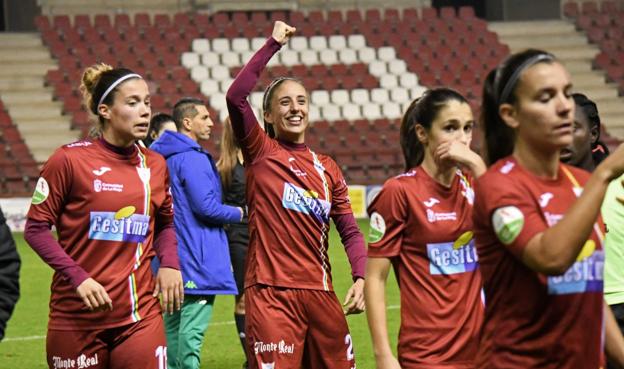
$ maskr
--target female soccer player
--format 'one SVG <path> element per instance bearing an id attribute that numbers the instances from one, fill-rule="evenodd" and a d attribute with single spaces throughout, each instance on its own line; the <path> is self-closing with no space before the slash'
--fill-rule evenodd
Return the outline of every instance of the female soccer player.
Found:
<path id="1" fill-rule="evenodd" d="M 413 102 L 405 113 L 401 125 L 401 143 L 406 165 L 406 172 L 387 181 L 382 190 L 369 207 L 370 231 L 365 292 L 368 322 L 372 337 L 377 368 L 472 368 L 478 345 L 478 334 L 483 316 L 483 306 L 480 295 L 481 283 L 472 231 L 473 178 L 485 173 L 485 164 L 478 154 L 470 150 L 474 120 L 470 106 L 463 96 L 451 89 L 439 88 L 428 91 Z M 386 323 L 385 284 L 391 264 L 395 269 L 401 291 L 401 325 L 397 361 L 390 348 Z"/>
<path id="2" fill-rule="evenodd" d="M 365 251 L 363 239 L 353 216 L 348 197 L 346 184 L 339 168 L 331 158 L 313 152 L 304 143 L 308 120 L 309 96 L 303 85 L 293 78 L 278 78 L 266 88 L 263 103 L 265 124 L 273 128 L 276 138 L 272 140 L 260 127 L 247 100 L 267 62 L 295 33 L 295 29 L 278 20 L 274 27 L 272 36 L 251 59 L 235 79 L 226 96 L 232 127 L 242 149 L 246 168 L 250 242 L 245 281 L 246 333 L 250 357 L 249 368 L 355 368 L 355 362 L 351 339 L 343 312 L 333 290 L 327 251 L 328 243 L 329 219 L 333 219 L 349 257 L 355 282 L 347 294 L 346 313 L 356 313 L 364 310 L 363 292 L 365 261 Z"/>
<path id="3" fill-rule="evenodd" d="M 177 132 L 176 126 L 172 116 L 168 114 L 164 113 L 156 113 L 151 119 L 149 129 L 146 137 L 143 141 L 146 147 L 150 147 L 152 143 L 162 135 L 166 131 L 170 131 Z"/>
<path id="4" fill-rule="evenodd" d="M 561 161 L 567 164 L 587 170 L 591 173 L 604 157 L 608 155 L 608 150 L 604 144 L 599 141 L 600 137 L 601 123 L 596 104 L 584 95 L 580 93 L 572 94 L 575 105 L 574 123 L 573 138 L 572 143 L 562 150 L 560 156 Z"/>
<path id="5" fill-rule="evenodd" d="M 484 284 L 486 306 L 484 323 L 477 361 L 477 368 L 600 368 L 603 364 L 603 311 L 605 306 L 602 293 L 604 255 L 602 245 L 604 228 L 598 216 L 602 200 L 609 181 L 624 172 L 624 146 L 620 148 L 598 166 L 592 175 L 559 162 L 560 151 L 571 143 L 574 124 L 574 105 L 571 95 L 572 84 L 568 72 L 553 55 L 537 50 L 528 50 L 511 56 L 487 77 L 483 97 L 483 114 L 487 159 L 492 166 L 477 180 L 474 216 L 475 237 Z M 624 343 L 611 314 L 606 314 L 606 351 L 620 364 L 624 363 Z"/>
<path id="6" fill-rule="evenodd" d="M 247 206 L 245 195 L 246 191 L 245 171 L 243 166 L 244 162 L 242 152 L 234 135 L 229 117 L 224 121 L 220 147 L 220 157 L 216 165 L 220 175 L 223 191 L 224 203 L 229 205 L 243 208 Z M 237 287 L 239 293 L 235 298 L 234 314 L 237 331 L 244 351 L 247 358 L 245 331 L 244 279 L 245 271 L 245 260 L 247 255 L 249 240 L 248 219 L 246 215 L 240 223 L 234 223 L 226 226 L 231 260 Z M 244 368 L 248 367 L 246 362 Z"/>
<path id="7" fill-rule="evenodd" d="M 146 138 L 151 111 L 148 86 L 141 76 L 126 69 L 115 69 L 102 63 L 85 69 L 81 86 L 86 105 L 98 119 L 100 138 L 72 143 L 59 148 L 44 165 L 33 196 L 26 226 L 25 239 L 33 248 L 55 271 L 51 288 L 50 315 L 47 336 L 47 360 L 50 368 L 90 367 L 105 368 L 163 368 L 166 364 L 166 345 L 162 317 L 157 296 L 160 291 L 167 312 L 179 309 L 183 292 L 172 219 L 173 215 L 169 190 L 167 169 L 164 159 L 156 153 L 138 146 L 135 141 Z M 150 261 L 156 251 L 162 262 L 155 281 L 150 268 Z M 53 238 L 49 228 L 56 226 L 58 241 Z"/>

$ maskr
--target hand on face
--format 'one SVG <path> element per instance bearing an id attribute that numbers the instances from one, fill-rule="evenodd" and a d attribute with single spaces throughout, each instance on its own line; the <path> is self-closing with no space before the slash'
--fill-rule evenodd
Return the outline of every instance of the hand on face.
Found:
<path id="1" fill-rule="evenodd" d="M 274 28 L 272 33 L 272 37 L 279 43 L 283 45 L 286 44 L 296 31 L 296 27 L 292 27 L 285 23 L 281 21 L 275 21 Z"/>

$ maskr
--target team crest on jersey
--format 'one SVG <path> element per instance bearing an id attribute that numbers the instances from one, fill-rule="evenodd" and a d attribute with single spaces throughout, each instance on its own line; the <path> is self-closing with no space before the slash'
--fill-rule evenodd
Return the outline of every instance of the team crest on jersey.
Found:
<path id="1" fill-rule="evenodd" d="M 310 215 L 319 221 L 325 223 L 329 223 L 329 212 L 331 204 L 328 201 L 320 199 L 318 193 L 312 190 L 305 190 L 293 184 L 286 182 L 284 186 L 282 201 L 282 205 L 284 208 Z"/>
<path id="2" fill-rule="evenodd" d="M 518 237 L 522 230 L 524 225 L 524 215 L 520 210 L 520 209 L 514 206 L 508 206 L 496 209 L 492 217 L 493 227 L 498 238 L 503 244 L 508 245 L 510 244 Z"/>
<path id="3" fill-rule="evenodd" d="M 150 217 L 142 214 L 135 214 L 136 210 L 134 206 L 127 206 L 115 212 L 90 212 L 90 219 L 89 239 L 125 242 L 133 242 L 137 243 L 145 241 L 149 228 Z"/>
<path id="4" fill-rule="evenodd" d="M 373 212 L 370 217 L 369 238 L 369 243 L 374 243 L 380 241 L 384 235 L 386 230 L 386 226 L 385 221 L 381 215 L 377 212 Z"/>
<path id="5" fill-rule="evenodd" d="M 37 205 L 42 203 L 48 198 L 49 194 L 49 186 L 47 182 L 44 177 L 39 177 L 37 184 L 36 184 L 34 192 L 31 201 L 33 205 Z"/>
<path id="6" fill-rule="evenodd" d="M 93 182 L 93 188 L 95 192 L 123 192 L 124 185 L 122 184 L 118 184 L 103 182 L 103 181 L 99 179 L 95 179 Z"/>
<path id="7" fill-rule="evenodd" d="M 475 271 L 478 265 L 478 258 L 473 237 L 473 232 L 469 231 L 459 236 L 458 239 L 453 242 L 427 244 L 427 252 L 430 263 L 429 262 L 430 275 L 449 275 Z"/>

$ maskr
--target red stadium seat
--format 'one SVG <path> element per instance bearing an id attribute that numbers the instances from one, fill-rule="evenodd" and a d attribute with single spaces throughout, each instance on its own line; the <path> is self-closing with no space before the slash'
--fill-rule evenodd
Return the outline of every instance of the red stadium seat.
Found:
<path id="1" fill-rule="evenodd" d="M 459 18 L 464 20 L 471 19 L 476 17 L 475 12 L 473 7 L 469 6 L 461 6 L 458 12 Z"/>
<path id="2" fill-rule="evenodd" d="M 131 28 L 132 26 L 130 18 L 128 14 L 116 14 L 114 20 L 114 25 L 117 30 Z"/>
<path id="3" fill-rule="evenodd" d="M 581 10 L 582 14 L 587 15 L 594 15 L 598 13 L 599 13 L 597 3 L 594 1 L 584 1 L 581 6 Z"/>
<path id="4" fill-rule="evenodd" d="M 138 29 L 147 28 L 151 27 L 151 23 L 149 15 L 146 13 L 136 13 L 134 16 L 134 26 Z"/>
<path id="5" fill-rule="evenodd" d="M 78 30 L 88 29 L 91 28 L 91 23 L 90 19 L 88 15 L 76 15 L 74 18 L 74 28 Z"/>
<path id="6" fill-rule="evenodd" d="M 579 14 L 579 8 L 578 3 L 574 2 L 568 2 L 563 5 L 563 12 L 564 16 L 571 18 L 577 18 Z"/>

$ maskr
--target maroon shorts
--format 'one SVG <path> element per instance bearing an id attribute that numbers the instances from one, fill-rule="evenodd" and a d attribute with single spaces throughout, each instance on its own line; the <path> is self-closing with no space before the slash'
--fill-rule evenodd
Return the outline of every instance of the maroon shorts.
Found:
<path id="1" fill-rule="evenodd" d="M 303 368 L 326 369 L 355 369 L 355 363 L 352 341 L 342 308 L 334 292 L 300 289 L 283 288 L 260 285 L 256 285 L 245 289 L 246 323 L 246 334 L 249 353 L 249 369 L 298 369 Z"/>
<path id="2" fill-rule="evenodd" d="M 73 368 L 96 369 L 166 369 L 166 341 L 162 316 L 158 314 L 151 317 L 126 326 L 105 329 L 77 331 L 48 330 L 46 347 L 48 365 L 50 369 Z"/>

